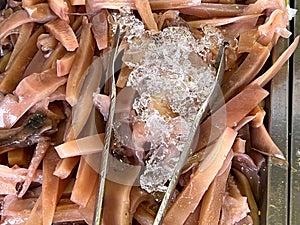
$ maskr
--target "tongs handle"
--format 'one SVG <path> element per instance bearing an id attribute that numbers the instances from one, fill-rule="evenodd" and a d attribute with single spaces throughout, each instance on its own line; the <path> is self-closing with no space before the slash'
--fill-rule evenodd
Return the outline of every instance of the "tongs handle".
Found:
<path id="1" fill-rule="evenodd" d="M 169 204 L 170 199 L 176 187 L 181 171 L 183 167 L 186 163 L 189 157 L 193 152 L 193 144 L 195 140 L 199 126 L 202 120 L 205 115 L 211 101 L 215 93 L 224 74 L 225 64 L 225 49 L 228 44 L 229 43 L 225 42 L 220 48 L 216 63 L 217 72 L 215 81 L 214 86 L 210 94 L 202 105 L 197 114 L 193 123 L 183 150 L 178 161 L 167 189 L 158 211 L 153 225 L 160 225 L 167 211 Z"/>
<path id="2" fill-rule="evenodd" d="M 106 76 L 107 85 L 109 86 L 110 99 L 111 101 L 109 111 L 109 116 L 106 125 L 104 145 L 104 148 L 102 152 L 101 162 L 99 170 L 99 175 L 100 175 L 98 192 L 97 201 L 93 224 L 96 225 L 100 225 L 102 222 L 102 216 L 103 202 L 105 185 L 106 177 L 108 169 L 108 161 L 109 153 L 111 142 L 112 137 L 113 123 L 115 111 L 116 99 L 116 93 L 115 76 L 114 78 L 115 70 L 115 63 L 117 58 L 118 52 L 118 48 L 123 35 L 120 31 L 120 27 L 118 25 L 116 31 L 114 35 L 114 41 L 109 56 L 109 65 L 107 69 Z"/>

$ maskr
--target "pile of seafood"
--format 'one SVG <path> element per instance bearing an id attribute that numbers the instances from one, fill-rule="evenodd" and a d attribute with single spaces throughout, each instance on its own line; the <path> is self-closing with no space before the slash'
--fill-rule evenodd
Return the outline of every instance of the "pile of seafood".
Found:
<path id="1" fill-rule="evenodd" d="M 298 36 L 273 64 L 269 60 L 272 50 L 280 38 L 289 38 L 291 34 L 287 27 L 297 10 L 290 8 L 284 0 L 233 1 L 161 0 L 1 0 L 0 7 L 0 224 L 15 224 L 62 224 L 149 225 L 153 224 L 176 225 L 216 224 L 225 225 L 260 224 L 263 196 L 261 187 L 268 157 L 276 158 L 280 163 L 287 163 L 284 155 L 271 138 L 265 125 L 265 100 L 269 95 L 267 85 L 295 51 L 299 40 Z M 165 195 L 170 195 L 162 216 L 160 212 Z M 168 190 L 175 179 L 174 190 Z M 182 161 L 184 153 L 189 157 Z"/>

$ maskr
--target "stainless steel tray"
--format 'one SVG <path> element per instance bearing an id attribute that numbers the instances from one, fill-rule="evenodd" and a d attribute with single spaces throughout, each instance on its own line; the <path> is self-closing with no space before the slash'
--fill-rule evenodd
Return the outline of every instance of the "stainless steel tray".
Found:
<path id="1" fill-rule="evenodd" d="M 298 47 L 295 53 L 288 63 L 286 63 L 273 80 L 270 85 L 270 100 L 268 105 L 269 111 L 269 131 L 273 139 L 285 155 L 289 165 L 280 164 L 275 160 L 269 159 L 267 164 L 266 185 L 264 188 L 264 201 L 262 207 L 262 224 L 275 225 L 286 225 L 284 224 L 296 225 L 300 225 L 300 134 L 300 48 Z M 275 61 L 288 45 L 290 40 L 280 39 L 277 45 L 272 52 L 272 61 Z M 290 39 L 293 39 L 300 34 L 300 15 L 298 14 L 291 23 L 291 29 L 294 36 Z M 300 0 L 291 1 L 292 8 L 300 8 Z"/>
<path id="2" fill-rule="evenodd" d="M 291 90 L 290 92 L 291 96 L 290 100 L 291 118 L 290 124 L 291 124 L 290 151 L 290 158 L 289 191 L 289 221 L 291 225 L 296 225 L 300 224 L 300 161 L 300 50 L 299 45 L 292 59 L 291 78 Z M 295 37 L 300 34 L 300 16 L 299 11 L 294 20 L 293 25 L 294 30 L 293 32 Z M 294 8 L 300 9 L 300 0 L 295 0 Z"/>
<path id="3" fill-rule="evenodd" d="M 265 201 L 262 207 L 262 224 L 277 225 L 284 225 L 288 224 L 288 212 L 289 178 L 289 168 L 288 164 L 282 164 L 273 158 L 269 158 L 267 164 L 266 186 L 263 194 L 265 195 L 264 199 Z M 277 74 L 270 84 L 270 100 L 267 106 L 268 110 L 269 128 L 270 135 L 278 146 L 283 152 L 288 162 L 289 160 L 289 63 L 286 63 Z M 277 44 L 272 53 L 272 61 L 275 61 L 288 45 L 288 40 L 284 39 L 280 39 Z"/>

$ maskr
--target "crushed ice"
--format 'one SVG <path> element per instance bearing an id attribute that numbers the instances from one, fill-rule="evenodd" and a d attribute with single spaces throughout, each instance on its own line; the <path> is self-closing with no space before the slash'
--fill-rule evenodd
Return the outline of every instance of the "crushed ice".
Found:
<path id="1" fill-rule="evenodd" d="M 115 18 L 125 32 L 128 44 L 128 48 L 125 52 L 123 62 L 128 66 L 133 69 L 128 80 L 127 85 L 132 87 L 140 94 L 135 99 L 133 105 L 136 115 L 134 119 L 137 122 L 144 122 L 147 136 L 145 138 L 150 144 L 152 152 L 145 162 L 145 169 L 140 178 L 140 183 L 142 188 L 149 192 L 159 191 L 164 192 L 167 188 L 166 184 L 170 179 L 186 140 L 193 121 L 202 104 L 208 96 L 212 89 L 215 79 L 216 70 L 212 66 L 212 49 L 217 51 L 223 41 L 223 37 L 221 33 L 217 28 L 209 26 L 202 27 L 203 37 L 201 40 L 196 40 L 187 27 L 168 27 L 157 33 L 153 34 L 149 31 L 146 31 L 142 22 L 137 19 L 128 9 L 124 9 L 120 14 L 114 14 Z M 155 99 L 159 99 L 158 104 Z"/>

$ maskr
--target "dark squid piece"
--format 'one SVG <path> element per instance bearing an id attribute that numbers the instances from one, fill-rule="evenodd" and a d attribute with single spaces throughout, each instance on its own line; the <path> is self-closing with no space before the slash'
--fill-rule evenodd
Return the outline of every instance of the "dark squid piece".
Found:
<path id="1" fill-rule="evenodd" d="M 42 111 L 38 110 L 32 115 L 19 127 L 8 129 L 4 129 L 0 130 L 0 148 L 8 148 L 25 147 L 30 146 L 34 144 L 39 142 L 40 140 L 47 139 L 47 137 L 43 135 L 46 132 L 51 130 L 52 126 L 52 120 Z"/>

